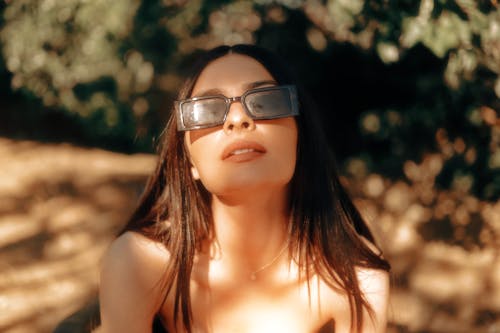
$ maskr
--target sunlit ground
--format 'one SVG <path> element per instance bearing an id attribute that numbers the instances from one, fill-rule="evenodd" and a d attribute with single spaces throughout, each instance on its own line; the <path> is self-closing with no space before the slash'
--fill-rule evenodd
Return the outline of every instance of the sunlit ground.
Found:
<path id="1" fill-rule="evenodd" d="M 97 296 L 98 261 L 114 234 L 130 213 L 146 178 L 153 168 L 155 157 L 147 155 L 130 156 L 98 150 L 78 148 L 71 146 L 14 141 L 0 137 L 0 331 L 12 333 L 31 332 L 50 332 L 64 318 Z M 364 215 L 369 219 L 386 256 L 393 266 L 393 283 L 389 332 L 500 332 L 500 203 L 482 202 L 467 194 L 463 187 L 457 186 L 451 191 L 435 190 L 434 181 L 442 163 L 440 155 L 428 155 L 421 164 L 407 163 L 405 167 L 406 180 L 392 181 L 375 174 L 365 174 L 344 180 Z"/>

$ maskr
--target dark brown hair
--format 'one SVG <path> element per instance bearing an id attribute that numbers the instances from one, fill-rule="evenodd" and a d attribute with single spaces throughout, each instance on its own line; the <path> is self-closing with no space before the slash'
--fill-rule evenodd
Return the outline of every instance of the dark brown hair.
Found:
<path id="1" fill-rule="evenodd" d="M 390 265 L 378 254 L 373 252 L 359 236 L 364 237 L 374 243 L 372 234 L 339 181 L 333 158 L 319 122 L 315 107 L 284 62 L 275 55 L 259 47 L 250 45 L 219 46 L 204 53 L 193 66 L 178 95 L 178 100 L 190 97 L 195 83 L 203 69 L 212 61 L 230 53 L 234 53 L 249 56 L 262 64 L 280 85 L 293 84 L 297 86 L 300 106 L 300 115 L 296 117 L 298 129 L 298 150 L 295 172 L 290 185 L 291 224 L 289 230 L 290 257 L 296 259 L 300 267 L 305 267 L 306 275 L 316 272 L 332 287 L 343 291 L 349 299 L 351 318 L 351 329 L 360 330 L 363 322 L 363 308 L 374 314 L 360 289 L 355 268 L 360 267 L 378 269 L 389 271 Z M 180 314 L 187 332 L 191 332 L 190 278 L 195 252 L 200 249 L 201 241 L 211 238 L 213 226 L 210 205 L 210 194 L 200 183 L 193 180 L 190 171 L 190 163 L 184 143 L 184 133 L 177 131 L 175 116 L 172 111 L 164 133 L 156 169 L 149 179 L 136 210 L 122 232 L 133 230 L 165 244 L 171 255 L 164 282 L 165 296 L 174 290 L 174 317 L 176 322 Z"/>

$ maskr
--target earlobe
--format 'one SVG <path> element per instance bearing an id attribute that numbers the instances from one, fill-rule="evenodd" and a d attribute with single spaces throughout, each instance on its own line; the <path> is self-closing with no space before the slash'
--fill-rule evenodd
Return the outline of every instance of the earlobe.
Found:
<path id="1" fill-rule="evenodd" d="M 199 180 L 200 178 L 197 168 L 195 166 L 191 166 L 191 173 L 194 180 Z"/>

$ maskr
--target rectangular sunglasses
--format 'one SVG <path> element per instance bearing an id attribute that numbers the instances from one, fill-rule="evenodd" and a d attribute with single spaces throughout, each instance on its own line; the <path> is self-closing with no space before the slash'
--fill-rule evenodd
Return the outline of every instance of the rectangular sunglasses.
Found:
<path id="1" fill-rule="evenodd" d="M 299 114 L 299 108 L 296 87 L 292 85 L 285 85 L 281 86 L 273 86 L 253 89 L 246 91 L 242 96 L 229 98 L 223 95 L 204 96 L 175 101 L 174 105 L 176 113 L 178 131 L 182 131 L 200 129 L 218 126 L 224 124 L 232 102 L 241 102 L 244 110 L 253 120 L 265 120 L 295 116 Z"/>

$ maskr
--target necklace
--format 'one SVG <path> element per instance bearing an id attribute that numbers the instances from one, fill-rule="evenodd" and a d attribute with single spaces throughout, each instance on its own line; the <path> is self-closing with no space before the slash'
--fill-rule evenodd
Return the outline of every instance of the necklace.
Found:
<path id="1" fill-rule="evenodd" d="M 250 280 L 255 281 L 257 278 L 257 274 L 269 267 L 273 265 L 281 256 L 285 250 L 288 246 L 288 241 L 285 241 L 284 245 L 279 252 L 271 261 L 266 264 L 262 266 L 258 269 L 250 273 Z"/>

